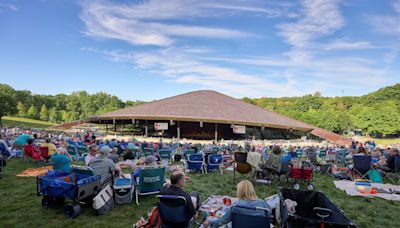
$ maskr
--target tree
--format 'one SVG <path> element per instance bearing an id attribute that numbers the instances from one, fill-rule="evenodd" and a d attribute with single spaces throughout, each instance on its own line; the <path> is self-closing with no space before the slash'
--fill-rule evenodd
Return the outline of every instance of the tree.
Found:
<path id="1" fill-rule="evenodd" d="M 60 121 L 60 117 L 58 112 L 57 111 L 55 107 L 54 107 L 50 109 L 49 117 L 49 121 L 52 122 L 58 122 Z"/>
<path id="2" fill-rule="evenodd" d="M 43 104 L 41 108 L 40 115 L 40 119 L 44 121 L 48 121 L 49 117 L 49 113 L 47 108 L 45 104 Z"/>
<path id="3" fill-rule="evenodd" d="M 13 115 L 17 113 L 17 109 L 16 107 L 17 105 L 15 97 L 15 90 L 11 87 L 5 84 L 0 84 L 0 124 L 1 126 L 2 122 L 1 120 L 3 116 L 9 115 Z"/>
<path id="4" fill-rule="evenodd" d="M 17 106 L 18 112 L 18 114 L 17 115 L 21 117 L 26 117 L 27 113 L 26 107 L 25 106 L 22 102 L 18 102 Z"/>
<path id="5" fill-rule="evenodd" d="M 39 113 L 38 114 L 38 110 L 35 106 L 31 106 L 28 111 L 27 114 L 28 117 L 34 119 L 38 119 Z"/>

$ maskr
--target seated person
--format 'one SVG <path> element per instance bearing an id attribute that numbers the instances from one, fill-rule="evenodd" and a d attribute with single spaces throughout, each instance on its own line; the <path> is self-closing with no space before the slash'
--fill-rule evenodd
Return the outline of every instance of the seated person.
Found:
<path id="1" fill-rule="evenodd" d="M 86 155 L 85 160 L 85 164 L 88 165 L 89 165 L 90 161 L 94 158 L 95 158 L 97 154 L 98 148 L 96 145 L 90 145 L 89 148 L 89 153 Z"/>
<path id="2" fill-rule="evenodd" d="M 184 191 L 183 188 L 188 178 L 183 171 L 175 171 L 171 174 L 170 179 L 170 184 L 165 185 L 160 191 L 159 194 L 162 195 L 171 195 L 182 196 L 186 199 L 187 205 L 187 210 L 186 208 L 188 218 L 187 219 L 187 223 L 174 226 L 175 227 L 187 227 L 189 221 L 193 218 L 197 218 L 197 212 L 200 207 L 200 197 L 198 193 L 197 192 L 193 192 L 190 194 Z"/>
<path id="3" fill-rule="evenodd" d="M 101 184 L 105 183 L 111 178 L 111 174 L 115 171 L 119 173 L 120 176 L 121 174 L 121 168 L 117 165 L 110 159 L 108 158 L 109 154 L 112 150 L 111 148 L 107 146 L 103 146 L 99 151 L 99 153 L 95 158 L 91 159 L 88 166 L 92 168 L 94 175 L 100 175 L 101 177 Z"/>
<path id="4" fill-rule="evenodd" d="M 298 156 L 297 157 L 297 153 L 294 149 L 293 146 L 289 146 L 289 150 L 288 154 L 289 154 L 291 158 L 297 158 Z"/>
<path id="5" fill-rule="evenodd" d="M 50 138 L 46 138 L 45 143 L 43 143 L 39 146 L 42 147 L 47 147 L 48 149 L 48 155 L 51 156 L 56 153 L 57 149 L 55 145 L 52 142 L 51 144 L 51 140 Z"/>
<path id="6" fill-rule="evenodd" d="M 231 206 L 239 205 L 240 206 L 257 207 L 261 207 L 265 208 L 270 209 L 265 200 L 259 199 L 256 195 L 253 184 L 247 180 L 243 180 L 237 184 L 237 196 L 239 200 Z M 232 218 L 232 210 L 228 210 L 222 217 L 212 221 L 211 222 L 207 220 L 203 223 L 204 227 L 208 227 L 215 228 L 219 227 L 231 222 Z M 243 214 L 247 214 L 255 216 L 263 216 L 265 215 L 264 211 L 259 210 L 257 211 L 250 211 L 243 208 Z"/>
<path id="7" fill-rule="evenodd" d="M 266 167 L 275 171 L 280 172 L 282 165 L 283 162 L 288 162 L 290 158 L 288 157 L 283 157 L 281 148 L 278 146 L 274 146 L 272 150 L 272 154 L 267 158 L 266 163 Z"/>
<path id="8" fill-rule="evenodd" d="M 149 167 L 158 165 L 157 160 L 157 158 L 152 155 L 148 155 L 144 160 L 145 161 L 141 164 L 139 163 L 137 164 L 142 166 L 137 168 L 134 172 L 133 175 L 133 176 L 135 179 L 136 183 L 139 183 L 139 178 L 141 171 L 142 167 Z"/>
<path id="9" fill-rule="evenodd" d="M 60 146 L 57 150 L 57 153 L 52 156 L 51 157 L 50 161 L 52 164 L 54 170 L 60 170 L 66 172 L 70 172 L 70 169 L 72 158 L 67 152 L 65 148 L 61 147 Z"/>
<path id="10" fill-rule="evenodd" d="M 137 158 L 133 155 L 133 149 L 128 147 L 125 154 L 123 156 L 123 160 L 133 160 Z"/>
<path id="11" fill-rule="evenodd" d="M 398 149 L 394 148 L 391 148 L 389 152 L 389 156 L 386 162 L 387 162 L 387 166 L 389 170 L 390 171 L 394 171 L 395 169 L 395 158 L 399 156 L 400 156 Z"/>
<path id="12" fill-rule="evenodd" d="M 119 155 L 117 154 L 118 150 L 117 146 L 116 148 L 115 146 L 112 150 L 112 151 L 108 158 L 110 158 L 113 162 L 117 164 L 119 161 Z"/>
<path id="13" fill-rule="evenodd" d="M 31 157 L 34 160 L 41 160 L 42 158 L 40 154 L 40 152 L 38 148 L 33 144 L 33 140 L 34 139 L 30 138 L 27 140 L 27 144 L 24 147 L 24 152 L 25 156 Z"/>

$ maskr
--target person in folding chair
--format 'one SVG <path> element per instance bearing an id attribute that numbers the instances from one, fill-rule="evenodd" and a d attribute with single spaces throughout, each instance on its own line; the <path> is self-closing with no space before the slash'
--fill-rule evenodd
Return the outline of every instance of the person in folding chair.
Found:
<path id="1" fill-rule="evenodd" d="M 247 227 L 270 227 L 270 217 L 271 208 L 267 205 L 266 201 L 258 198 L 255 192 L 253 184 L 247 180 L 243 180 L 237 184 L 237 197 L 240 199 L 234 204 L 231 207 L 222 217 L 212 221 L 206 220 L 203 224 L 205 228 L 209 227 L 216 228 L 232 222 L 232 227 L 244 227 L 243 224 Z"/>
<path id="2" fill-rule="evenodd" d="M 186 207 L 185 211 L 186 213 L 186 217 L 185 221 L 175 224 L 167 224 L 167 225 L 178 228 L 181 227 L 188 227 L 191 220 L 198 217 L 198 211 L 201 205 L 200 196 L 197 192 L 193 192 L 190 194 L 184 191 L 183 188 L 188 178 L 183 171 L 174 171 L 170 177 L 170 184 L 165 186 L 160 190 L 159 195 L 166 195 L 181 196 L 185 198 L 186 203 Z"/>

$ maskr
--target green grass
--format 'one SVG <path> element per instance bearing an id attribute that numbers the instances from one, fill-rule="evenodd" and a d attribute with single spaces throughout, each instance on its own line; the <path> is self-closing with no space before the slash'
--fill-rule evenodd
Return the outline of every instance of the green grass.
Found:
<path id="1" fill-rule="evenodd" d="M 19 126 L 23 125 L 24 127 L 41 128 L 45 128 L 56 125 L 57 124 L 49 122 L 38 120 L 31 119 L 19 117 L 4 116 L 6 117 L 2 117 L 2 121 L 3 125 L 8 126 Z"/>
<path id="2" fill-rule="evenodd" d="M 110 227 L 131 227 L 141 216 L 145 216 L 148 209 L 155 206 L 155 196 L 146 196 L 140 197 L 140 204 L 138 207 L 135 203 L 127 205 L 119 205 L 113 209 L 110 213 L 102 216 L 95 216 L 90 208 L 83 207 L 81 215 L 77 218 L 73 220 L 64 218 L 62 208 L 50 209 L 43 209 L 41 206 L 41 197 L 36 195 L 36 179 L 27 177 L 17 177 L 14 175 L 34 165 L 21 160 L 15 159 L 8 162 L 2 179 L 0 179 L 0 220 L 3 227 Z M 317 176 L 314 181 L 316 189 L 324 191 L 329 198 L 336 204 L 343 209 L 346 215 L 360 227 L 397 227 L 400 222 L 398 215 L 400 207 L 400 202 L 387 201 L 382 199 L 372 199 L 360 197 L 352 197 L 348 196 L 342 191 L 335 189 L 332 178 L 325 176 Z M 217 173 L 205 174 L 190 174 L 191 179 L 184 188 L 187 192 L 196 191 L 200 193 L 203 200 L 211 195 L 228 195 L 235 196 L 235 189 L 233 183 L 232 173 L 226 170 L 224 176 Z M 256 184 L 256 190 L 259 197 L 263 198 L 277 193 L 277 188 L 268 185 Z M 247 177 L 238 175 L 241 179 Z"/>

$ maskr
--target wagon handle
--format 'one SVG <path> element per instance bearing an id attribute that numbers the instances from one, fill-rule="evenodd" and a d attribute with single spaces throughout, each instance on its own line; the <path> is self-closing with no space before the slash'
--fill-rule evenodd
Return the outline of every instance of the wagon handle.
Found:
<path id="1" fill-rule="evenodd" d="M 313 210 L 319 218 L 320 217 L 322 220 L 328 217 L 332 214 L 332 210 L 327 208 L 318 207 L 314 207 Z"/>

